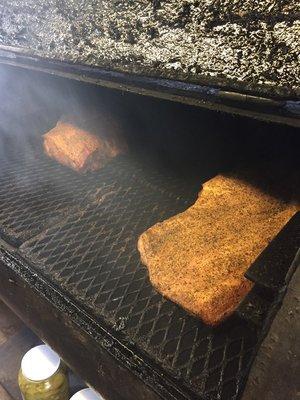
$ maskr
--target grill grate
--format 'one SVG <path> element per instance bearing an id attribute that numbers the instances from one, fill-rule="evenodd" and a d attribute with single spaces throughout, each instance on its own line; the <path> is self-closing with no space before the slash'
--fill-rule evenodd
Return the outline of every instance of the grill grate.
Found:
<path id="1" fill-rule="evenodd" d="M 6 162 L 0 177 L 0 198 L 1 204 L 0 223 L 6 236 L 12 243 L 15 238 L 21 245 L 18 251 L 29 261 L 49 280 L 56 283 L 80 304 L 89 309 L 92 315 L 102 318 L 110 327 L 112 334 L 117 335 L 129 346 L 133 344 L 139 353 L 151 359 L 156 369 L 161 370 L 189 393 L 194 393 L 198 399 L 238 399 L 260 336 L 260 328 L 252 329 L 241 319 L 235 318 L 215 329 L 208 327 L 173 303 L 163 298 L 150 284 L 146 268 L 141 265 L 136 245 L 139 234 L 153 224 L 183 210 L 195 200 L 201 180 L 191 181 L 149 168 L 141 162 L 127 157 L 120 157 L 99 172 L 85 176 L 78 175 L 42 157 Z"/>
<path id="2" fill-rule="evenodd" d="M 155 191 L 161 191 L 161 178 L 166 186 L 165 191 L 171 197 L 184 203 L 183 194 L 189 187 L 190 181 L 184 182 L 180 193 L 175 189 L 180 187 L 179 179 L 171 175 L 163 177 L 159 174 L 148 176 L 139 170 L 137 162 L 130 162 L 124 157 L 120 157 L 112 162 L 109 167 L 97 173 L 93 173 L 82 176 L 66 168 L 62 167 L 43 156 L 34 152 L 28 152 L 24 158 L 9 157 L 1 163 L 0 180 L 1 189 L 0 194 L 1 207 L 0 212 L 0 219 L 2 235 L 10 242 L 18 245 L 36 235 L 48 226 L 51 226 L 69 214 L 82 209 L 95 198 L 110 192 L 115 183 L 115 177 L 122 178 L 130 185 L 137 180 L 142 184 L 151 187 Z M 192 184 L 190 188 L 190 197 L 199 188 Z"/>

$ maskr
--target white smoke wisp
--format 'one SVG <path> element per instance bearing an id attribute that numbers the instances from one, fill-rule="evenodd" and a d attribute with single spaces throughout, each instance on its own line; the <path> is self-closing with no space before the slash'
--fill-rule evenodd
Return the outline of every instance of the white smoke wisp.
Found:
<path id="1" fill-rule="evenodd" d="M 10 179 L 15 185 L 30 186 L 36 185 L 36 180 L 31 180 L 26 174 L 26 170 L 25 165 L 29 163 L 34 164 L 36 159 L 43 153 L 42 142 L 42 135 L 52 128 L 63 113 L 65 109 L 75 109 L 80 106 L 77 102 L 78 97 L 72 91 L 72 85 L 68 84 L 62 86 L 58 80 L 48 75 L 0 64 L 0 173 L 7 174 L 7 179 Z M 20 171 L 23 168 L 15 168 L 20 172 L 15 172 L 12 163 L 24 166 L 23 177 Z M 53 180 L 55 183 L 55 176 Z"/>

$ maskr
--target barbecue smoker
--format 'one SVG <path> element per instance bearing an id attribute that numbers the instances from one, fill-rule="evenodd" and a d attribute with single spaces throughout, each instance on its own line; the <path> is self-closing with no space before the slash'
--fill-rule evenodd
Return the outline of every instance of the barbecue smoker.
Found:
<path id="1" fill-rule="evenodd" d="M 246 277 L 254 282 L 254 287 L 231 317 L 215 328 L 208 326 L 159 294 L 150 284 L 147 269 L 142 266 L 137 248 L 137 238 L 149 227 L 185 210 L 195 202 L 202 184 L 220 172 L 249 168 L 272 173 L 272 192 L 285 200 L 300 199 L 299 162 L 299 89 L 295 84 L 299 70 L 295 55 L 299 44 L 287 40 L 295 33 L 297 22 L 292 5 L 274 3 L 275 8 L 250 10 L 247 1 L 242 11 L 219 2 L 219 16 L 203 2 L 180 2 L 172 8 L 166 2 L 152 1 L 145 5 L 117 2 L 92 2 L 88 6 L 47 2 L 40 4 L 3 1 L 0 7 L 0 83 L 1 87 L 0 166 L 0 297 L 85 380 L 109 400 L 270 399 L 274 394 L 266 384 L 266 376 L 278 392 L 278 398 L 291 398 L 297 388 L 277 386 L 280 375 L 296 373 L 299 360 L 289 354 L 299 347 L 299 328 L 297 324 L 298 272 L 288 285 L 299 264 L 300 232 L 300 212 L 294 216 L 248 269 Z M 42 148 L 42 135 L 51 129 L 62 115 L 72 115 L 86 127 L 98 125 L 108 110 L 120 124 L 129 149 L 128 154 L 117 157 L 96 173 L 79 174 L 46 157 Z M 200 10 L 203 19 L 197 32 L 191 29 Z M 192 64 L 189 42 L 200 58 Z M 167 30 L 165 46 L 168 52 L 162 50 L 162 28 Z M 239 44 L 236 54 L 229 51 L 237 39 Z M 216 57 L 221 48 L 227 48 L 223 57 Z M 254 383 L 243 392 L 250 373 L 249 384 Z M 206 48 L 208 57 L 201 53 Z"/>

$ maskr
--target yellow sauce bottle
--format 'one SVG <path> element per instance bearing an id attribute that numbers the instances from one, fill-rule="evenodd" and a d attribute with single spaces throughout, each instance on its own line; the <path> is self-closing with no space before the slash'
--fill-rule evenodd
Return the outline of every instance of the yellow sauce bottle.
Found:
<path id="1" fill-rule="evenodd" d="M 68 379 L 63 365 L 58 355 L 46 345 L 41 345 L 33 348 L 25 354 L 22 360 L 18 378 L 19 385 L 23 399 L 26 400 L 69 400 L 69 390 Z"/>

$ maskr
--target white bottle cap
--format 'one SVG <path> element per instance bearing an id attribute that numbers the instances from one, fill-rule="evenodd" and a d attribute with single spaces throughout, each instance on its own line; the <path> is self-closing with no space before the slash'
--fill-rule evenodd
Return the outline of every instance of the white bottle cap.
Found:
<path id="1" fill-rule="evenodd" d="M 79 391 L 72 396 L 70 400 L 104 400 L 102 396 L 93 390 L 89 388 L 87 388 Z"/>
<path id="2" fill-rule="evenodd" d="M 60 365 L 60 358 L 52 349 L 45 345 L 40 345 L 33 348 L 26 353 L 23 358 L 21 363 L 21 367 L 22 373 L 27 379 L 35 381 L 39 381 L 47 379 L 51 377 L 58 369 Z"/>

